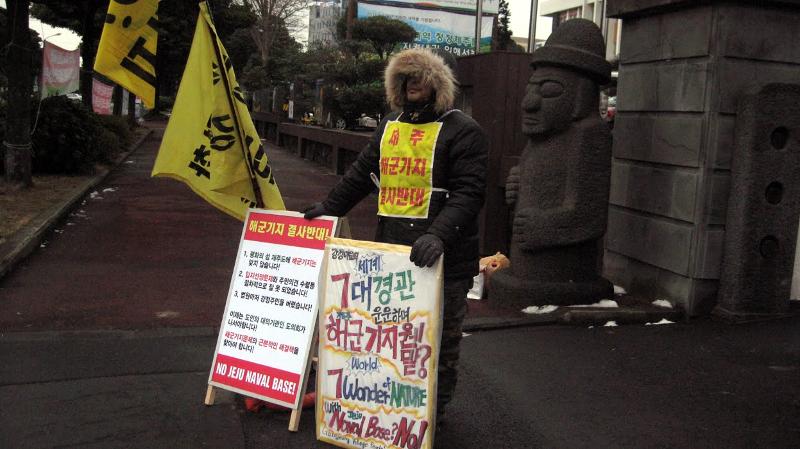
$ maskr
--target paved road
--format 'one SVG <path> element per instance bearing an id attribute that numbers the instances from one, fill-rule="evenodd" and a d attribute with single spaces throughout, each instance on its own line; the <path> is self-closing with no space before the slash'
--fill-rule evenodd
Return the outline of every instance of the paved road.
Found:
<path id="1" fill-rule="evenodd" d="M 662 326 L 582 327 L 547 326 L 477 332 L 465 338 L 462 354 L 462 378 L 439 449 L 526 448 L 633 448 L 800 448 L 800 317 L 777 322 L 732 326 L 711 322 Z M 138 331 L 112 331 L 68 333 L 11 333 L 0 338 L 0 349 L 4 362 L 0 368 L 0 447 L 7 448 L 265 448 L 329 448 L 315 441 L 311 411 L 304 413 L 299 433 L 287 432 L 288 414 L 267 410 L 245 415 L 238 399 L 222 392 L 219 404 L 210 408 L 202 405 L 208 366 L 215 340 L 213 329 L 191 328 Z"/>
<path id="2" fill-rule="evenodd" d="M 158 133 L 119 167 L 84 205 L 49 237 L 46 244 L 0 284 L 0 448 L 328 448 L 315 440 L 311 412 L 304 413 L 299 433 L 287 432 L 287 413 L 265 410 L 253 415 L 244 413 L 239 399 L 222 391 L 215 407 L 201 405 L 241 224 L 206 205 L 179 182 L 148 178 L 159 139 Z M 476 332 L 464 339 L 461 382 L 452 406 L 449 426 L 440 431 L 441 448 L 632 448 L 800 448 L 800 317 L 785 320 L 736 326 L 704 321 L 664 326 L 580 327 L 551 326 Z M 292 160 L 294 156 L 272 151 L 273 165 L 284 167 L 279 182 L 289 207 L 295 209 L 321 197 L 335 180 L 326 170 Z M 369 239 L 374 206 L 368 202 L 355 211 L 354 236 Z"/>
<path id="3" fill-rule="evenodd" d="M 164 128 L 158 128 L 145 143 L 109 176 L 48 238 L 41 248 L 12 273 L 0 281 L 0 329 L 7 331 L 111 329 L 135 329 L 194 326 L 217 326 L 221 319 L 242 226 L 240 222 L 218 211 L 193 193 L 183 184 L 170 179 L 149 177 Z M 338 178 L 322 167 L 301 161 L 285 151 L 274 148 L 270 155 L 287 208 L 297 210 L 323 198 Z M 376 205 L 372 199 L 360 203 L 351 214 L 353 238 L 370 239 L 374 228 Z"/>

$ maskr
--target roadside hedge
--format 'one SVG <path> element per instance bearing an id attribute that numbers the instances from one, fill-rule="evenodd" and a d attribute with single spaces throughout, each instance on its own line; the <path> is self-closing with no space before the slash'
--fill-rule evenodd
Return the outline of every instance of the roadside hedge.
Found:
<path id="1" fill-rule="evenodd" d="M 32 167 L 34 173 L 63 174 L 92 174 L 95 169 L 95 164 L 111 161 L 119 154 L 130 139 L 131 134 L 127 124 L 122 117 L 96 115 L 80 102 L 67 99 L 65 96 L 49 97 L 42 101 L 37 127 L 32 137 L 33 149 Z"/>

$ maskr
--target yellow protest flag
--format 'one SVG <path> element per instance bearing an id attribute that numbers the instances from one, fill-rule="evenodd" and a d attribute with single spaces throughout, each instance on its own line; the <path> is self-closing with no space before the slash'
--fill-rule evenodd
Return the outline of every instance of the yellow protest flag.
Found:
<path id="1" fill-rule="evenodd" d="M 258 207 L 281 210 L 285 207 L 264 149 L 248 111 L 227 54 L 217 35 L 204 1 L 200 6 L 200 12 L 190 52 L 169 122 L 166 129 L 153 170 L 151 175 L 170 177 L 186 183 L 199 195 L 219 209 L 243 221 L 249 207 Z"/>
<path id="2" fill-rule="evenodd" d="M 112 0 L 109 5 L 93 69 L 102 74 L 141 98 L 145 106 L 151 110 L 154 106 L 156 80 L 155 61 L 156 63 L 157 31 L 158 20 L 157 13 L 159 0 L 116 1 Z"/>

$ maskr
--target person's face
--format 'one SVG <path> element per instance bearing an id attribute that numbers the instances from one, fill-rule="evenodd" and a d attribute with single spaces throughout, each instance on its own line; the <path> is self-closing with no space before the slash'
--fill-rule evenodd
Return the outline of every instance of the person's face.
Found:
<path id="1" fill-rule="evenodd" d="M 430 100 L 432 95 L 433 90 L 431 86 L 423 83 L 419 77 L 408 77 L 406 84 L 406 98 L 408 102 L 415 103 L 421 103 Z"/>
<path id="2" fill-rule="evenodd" d="M 577 81 L 571 72 L 553 67 L 540 67 L 535 70 L 526 87 L 526 93 L 522 103 L 523 114 L 522 119 L 522 130 L 524 134 L 529 135 L 546 134 L 567 128 L 571 122 L 575 99 L 575 86 Z"/>

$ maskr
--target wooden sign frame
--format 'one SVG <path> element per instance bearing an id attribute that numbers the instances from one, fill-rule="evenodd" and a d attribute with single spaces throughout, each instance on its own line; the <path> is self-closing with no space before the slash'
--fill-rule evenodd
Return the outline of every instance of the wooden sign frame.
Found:
<path id="1" fill-rule="evenodd" d="M 312 226 L 322 220 L 332 222 L 330 235 L 338 235 L 344 232 L 349 235 L 349 226 L 345 219 L 329 216 L 325 216 L 312 220 L 302 219 L 302 214 L 296 212 L 250 209 L 244 224 L 228 294 L 225 309 L 209 376 L 208 386 L 204 400 L 205 405 L 214 405 L 216 388 L 221 388 L 247 396 L 257 398 L 292 410 L 288 428 L 294 432 L 298 430 L 303 398 L 306 393 L 311 366 L 317 352 L 317 321 L 318 313 L 312 313 L 313 317 L 307 330 L 308 336 L 304 346 L 307 350 L 298 387 L 296 396 L 293 403 L 265 396 L 214 380 L 220 347 L 223 342 L 225 323 L 230 313 L 232 294 L 237 291 L 235 287 L 241 271 L 240 263 L 247 255 L 243 249 L 252 214 L 277 215 L 291 218 L 294 222 L 306 224 Z M 316 280 L 317 298 L 321 289 L 320 277 L 324 270 L 324 252 L 319 262 L 319 271 Z M 267 243 L 278 244 L 282 243 L 263 241 Z"/>

